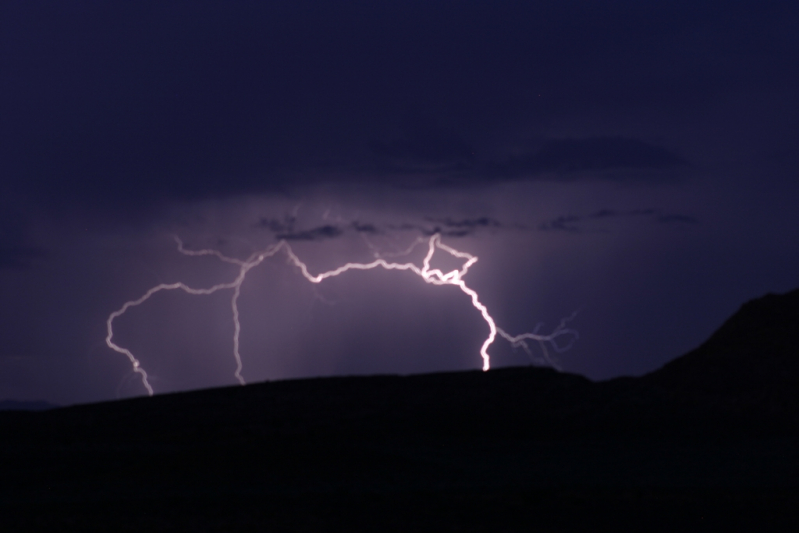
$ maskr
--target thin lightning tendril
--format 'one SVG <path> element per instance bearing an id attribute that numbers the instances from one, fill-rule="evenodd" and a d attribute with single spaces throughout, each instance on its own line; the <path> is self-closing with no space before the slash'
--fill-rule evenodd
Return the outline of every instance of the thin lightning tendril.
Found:
<path id="1" fill-rule="evenodd" d="M 487 371 L 490 367 L 490 357 L 488 350 L 498 335 L 508 341 L 515 348 L 522 347 L 529 357 L 533 357 L 528 341 L 535 341 L 540 345 L 544 359 L 549 365 L 558 368 L 547 350 L 547 343 L 558 353 L 567 350 L 578 336 L 576 331 L 567 327 L 567 322 L 575 316 L 566 318 L 549 334 L 538 334 L 541 324 L 537 326 L 533 332 L 512 336 L 497 326 L 484 304 L 480 302 L 477 292 L 467 286 L 463 278 L 477 261 L 478 257 L 457 250 L 442 243 L 438 233 L 426 240 L 428 249 L 421 268 L 411 262 L 405 263 L 389 262 L 379 254 L 375 253 L 376 259 L 368 263 L 348 263 L 335 269 L 315 275 L 310 273 L 306 264 L 299 259 L 287 242 L 283 240 L 259 252 L 252 253 L 246 261 L 229 257 L 216 250 L 186 250 L 179 238 L 175 237 L 179 252 L 188 256 L 199 256 L 214 255 L 222 261 L 239 266 L 239 273 L 233 281 L 215 285 L 209 288 L 192 288 L 181 282 L 160 284 L 150 289 L 138 299 L 126 302 L 120 309 L 111 313 L 106 321 L 107 327 L 106 344 L 113 350 L 126 356 L 132 365 L 132 370 L 140 375 L 144 386 L 151 397 L 154 393 L 148 375 L 138 360 L 129 349 L 117 345 L 114 341 L 113 322 L 129 309 L 141 305 L 156 293 L 167 290 L 180 290 L 193 295 L 208 295 L 223 290 L 232 289 L 231 306 L 234 322 L 233 353 L 236 363 L 235 377 L 243 386 L 246 382 L 241 374 L 243 368 L 239 341 L 241 329 L 239 318 L 238 300 L 242 284 L 250 270 L 281 251 L 285 253 L 289 262 L 298 268 L 304 278 L 317 285 L 328 278 L 334 277 L 350 270 L 369 270 L 380 267 L 387 270 L 410 271 L 422 278 L 425 282 L 434 285 L 454 285 L 471 298 L 472 304 L 481 314 L 489 328 L 489 334 L 481 346 L 482 370 Z M 437 249 L 456 258 L 466 260 L 460 269 L 447 272 L 431 268 L 430 264 Z M 406 255 L 425 240 L 420 238 L 404 252 L 390 255 Z M 566 335 L 572 340 L 565 346 L 558 346 L 557 339 Z"/>

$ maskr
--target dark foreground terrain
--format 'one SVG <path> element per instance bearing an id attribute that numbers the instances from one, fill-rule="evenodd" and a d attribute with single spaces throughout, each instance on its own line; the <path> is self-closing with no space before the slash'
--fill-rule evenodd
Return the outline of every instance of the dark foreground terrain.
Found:
<path id="1" fill-rule="evenodd" d="M 799 291 L 750 301 L 702 346 L 650 375 L 595 383 L 581 377 L 538 367 L 397 377 L 383 376 L 284 381 L 31 412 L 0 412 L 0 528 L 4 531 L 286 531 L 590 531 L 612 527 L 625 531 L 797 531 L 799 521 Z"/>

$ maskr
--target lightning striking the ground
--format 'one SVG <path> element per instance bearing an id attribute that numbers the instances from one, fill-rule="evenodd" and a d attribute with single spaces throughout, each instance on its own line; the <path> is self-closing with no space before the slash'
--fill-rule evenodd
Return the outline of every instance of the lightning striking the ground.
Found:
<path id="1" fill-rule="evenodd" d="M 179 253 L 189 256 L 215 256 L 224 262 L 239 266 L 238 274 L 232 281 L 215 285 L 208 288 L 193 288 L 181 282 L 160 284 L 146 291 L 140 298 L 126 302 L 122 307 L 110 314 L 107 320 L 107 331 L 106 344 L 113 350 L 126 356 L 130 362 L 133 371 L 141 376 L 142 383 L 150 397 L 155 393 L 148 376 L 137 357 L 128 349 L 114 343 L 114 321 L 133 307 L 139 306 L 160 291 L 180 290 L 193 295 L 208 295 L 225 290 L 231 290 L 231 307 L 234 324 L 233 353 L 236 363 L 235 377 L 242 385 L 246 384 L 242 374 L 243 367 L 239 342 L 241 330 L 238 305 L 242 285 L 249 271 L 263 262 L 281 252 L 285 254 L 290 264 L 294 265 L 309 282 L 317 284 L 351 270 L 371 270 L 379 267 L 388 270 L 409 271 L 417 275 L 426 283 L 434 285 L 454 285 L 469 297 L 474 308 L 479 311 L 489 328 L 489 335 L 481 345 L 482 370 L 490 370 L 490 356 L 488 350 L 498 336 L 504 338 L 515 348 L 521 347 L 532 359 L 533 355 L 529 342 L 537 342 L 541 348 L 544 362 L 558 369 L 556 362 L 550 357 L 547 344 L 558 353 L 568 349 L 578 337 L 577 332 L 566 325 L 573 316 L 562 320 L 550 334 L 539 334 L 540 324 L 531 332 L 513 336 L 498 327 L 475 290 L 467 286 L 463 278 L 477 261 L 478 257 L 457 250 L 443 243 L 439 234 L 435 234 L 426 239 L 420 238 L 405 252 L 393 255 L 407 255 L 419 244 L 427 243 L 428 248 L 421 267 L 412 262 L 390 262 L 377 253 L 374 261 L 367 263 L 347 263 L 335 269 L 317 274 L 311 274 L 306 264 L 296 255 L 287 241 L 282 240 L 261 251 L 254 253 L 244 260 L 229 257 L 214 249 L 186 250 L 179 238 L 175 237 Z M 431 268 L 431 262 L 437 250 L 464 261 L 461 268 L 445 272 L 440 269 Z M 558 340 L 569 339 L 564 345 L 559 345 Z"/>

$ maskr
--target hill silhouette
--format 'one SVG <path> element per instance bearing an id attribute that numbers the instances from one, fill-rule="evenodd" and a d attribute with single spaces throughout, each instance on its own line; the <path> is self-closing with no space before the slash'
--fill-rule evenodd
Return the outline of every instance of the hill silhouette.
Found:
<path id="1" fill-rule="evenodd" d="M 43 401 L 28 401 L 6 400 L 2 400 L 0 403 L 0 411 L 13 410 L 38 411 L 46 410 L 55 408 L 59 406 Z"/>
<path id="2" fill-rule="evenodd" d="M 339 377 L 272 382 L 30 412 L 0 412 L 0 515 L 14 529 L 151 531 L 380 530 L 494 531 L 594 529 L 599 525 L 656 531 L 712 529 L 720 525 L 737 529 L 779 530 L 799 524 L 799 440 L 796 403 L 799 291 L 749 301 L 700 347 L 646 376 L 595 383 L 580 376 L 534 367 L 405 376 Z"/>
<path id="3" fill-rule="evenodd" d="M 677 390 L 726 397 L 732 400 L 755 403 L 763 408 L 776 411 L 796 411 L 799 386 L 799 289 L 783 295 L 770 294 L 748 302 L 730 318 L 701 346 L 643 378 L 646 384 Z"/>

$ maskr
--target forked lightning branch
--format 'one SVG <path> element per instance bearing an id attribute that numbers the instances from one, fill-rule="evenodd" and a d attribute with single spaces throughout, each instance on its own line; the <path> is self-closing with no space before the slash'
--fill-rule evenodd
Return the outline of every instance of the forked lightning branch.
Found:
<path id="1" fill-rule="evenodd" d="M 539 334 L 540 324 L 534 331 L 513 336 L 499 328 L 474 289 L 467 286 L 464 277 L 479 258 L 457 250 L 441 242 L 441 235 L 435 234 L 428 238 L 417 240 L 407 253 L 417 245 L 427 243 L 427 252 L 420 266 L 412 262 L 390 262 L 379 256 L 370 263 L 347 263 L 335 269 L 317 274 L 311 274 L 308 267 L 294 252 L 288 243 L 283 240 L 243 260 L 226 256 L 219 251 L 211 249 L 195 250 L 185 250 L 181 241 L 176 237 L 179 252 L 188 256 L 216 256 L 221 261 L 239 266 L 238 275 L 231 281 L 206 288 L 195 288 L 179 282 L 154 286 L 137 299 L 126 302 L 121 308 L 111 313 L 108 318 L 106 344 L 113 350 L 126 356 L 130 362 L 133 371 L 141 376 L 142 383 L 150 396 L 154 393 L 147 374 L 140 361 L 130 350 L 114 342 L 114 321 L 130 309 L 144 303 L 155 294 L 162 291 L 181 290 L 189 294 L 200 296 L 227 290 L 231 291 L 230 303 L 234 327 L 232 342 L 232 354 L 236 363 L 235 378 L 244 386 L 245 381 L 242 375 L 243 366 L 240 351 L 240 337 L 241 329 L 238 302 L 243 283 L 249 271 L 268 259 L 281 253 L 286 255 L 290 264 L 297 268 L 303 277 L 311 283 L 318 284 L 329 278 L 341 275 L 352 270 L 363 271 L 380 268 L 414 273 L 426 283 L 437 286 L 456 285 L 469 299 L 488 325 L 489 332 L 480 349 L 483 370 L 488 371 L 491 365 L 489 349 L 499 335 L 516 348 L 521 347 L 532 357 L 529 341 L 539 343 L 544 361 L 551 366 L 558 368 L 550 356 L 547 345 L 559 352 L 567 350 L 578 336 L 576 331 L 567 327 L 568 318 L 564 320 L 549 334 Z M 444 253 L 464 261 L 461 268 L 447 272 L 430 267 L 435 253 Z M 563 345 L 559 345 L 558 340 L 567 340 Z"/>

